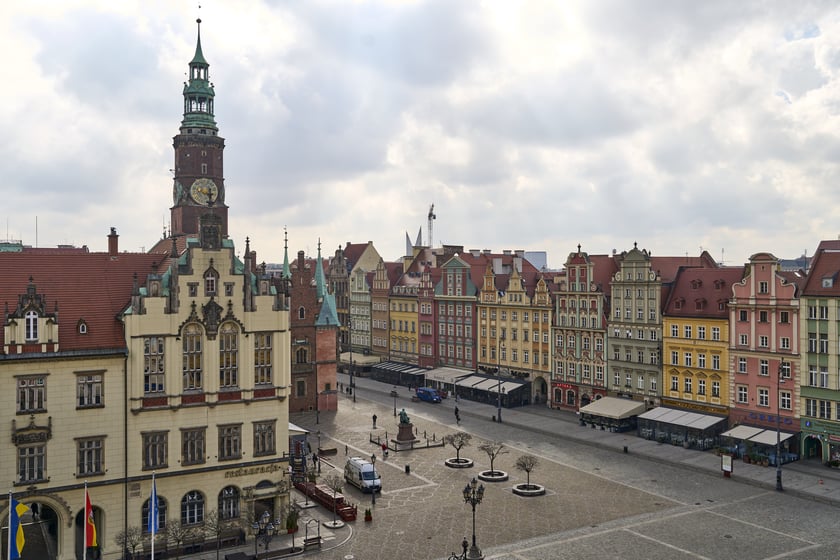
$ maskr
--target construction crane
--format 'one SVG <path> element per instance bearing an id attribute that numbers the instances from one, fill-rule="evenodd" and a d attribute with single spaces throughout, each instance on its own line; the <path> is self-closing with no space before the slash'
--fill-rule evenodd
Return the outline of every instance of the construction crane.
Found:
<path id="1" fill-rule="evenodd" d="M 433 222 L 436 218 L 434 211 L 434 204 L 431 204 L 428 215 L 428 244 L 430 248 L 433 248 Z"/>

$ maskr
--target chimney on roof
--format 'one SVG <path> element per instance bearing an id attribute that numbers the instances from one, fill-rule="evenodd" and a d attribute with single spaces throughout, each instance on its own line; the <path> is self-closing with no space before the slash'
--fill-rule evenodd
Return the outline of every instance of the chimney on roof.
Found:
<path id="1" fill-rule="evenodd" d="M 109 256 L 113 257 L 117 256 L 118 252 L 118 235 L 115 227 L 110 227 L 110 233 L 108 236 L 108 250 Z"/>
<path id="2" fill-rule="evenodd" d="M 505 249 L 504 251 L 503 249 L 503 254 L 506 256 L 510 256 L 511 254 L 511 250 Z"/>

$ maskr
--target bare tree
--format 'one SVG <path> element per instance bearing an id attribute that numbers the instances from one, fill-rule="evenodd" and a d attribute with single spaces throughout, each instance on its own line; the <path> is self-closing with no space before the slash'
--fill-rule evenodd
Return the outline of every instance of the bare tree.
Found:
<path id="1" fill-rule="evenodd" d="M 173 544 L 175 548 L 176 559 L 180 559 L 181 547 L 185 541 L 195 536 L 196 532 L 194 526 L 187 526 L 176 520 L 167 520 L 165 531 L 166 539 L 169 543 Z"/>
<path id="2" fill-rule="evenodd" d="M 135 556 L 137 547 L 142 543 L 143 537 L 141 529 L 136 526 L 130 526 L 124 530 L 120 530 L 114 538 L 114 542 L 124 551 L 130 551 L 132 560 Z"/>
<path id="3" fill-rule="evenodd" d="M 217 510 L 211 510 L 205 515 L 203 528 L 205 533 L 209 536 L 213 537 L 216 542 L 217 560 L 219 559 L 220 551 L 221 538 L 225 531 L 232 527 L 234 523 L 234 520 L 223 518 Z"/>
<path id="4" fill-rule="evenodd" d="M 503 450 L 504 444 L 499 441 L 494 441 L 492 442 L 486 442 L 479 445 L 479 449 L 487 454 L 490 460 L 490 474 L 493 475 L 497 474 L 494 468 L 494 460 L 501 454 L 509 453 L 507 450 Z"/>
<path id="5" fill-rule="evenodd" d="M 519 457 L 516 461 L 515 465 L 518 470 L 526 472 L 526 486 L 530 488 L 530 473 L 538 466 L 539 462 L 537 458 L 531 455 L 524 455 Z"/>
<path id="6" fill-rule="evenodd" d="M 336 520 L 337 510 L 336 502 L 335 498 L 337 494 L 341 492 L 343 488 L 344 481 L 342 477 L 334 473 L 331 473 L 322 477 L 322 482 L 332 490 L 334 499 L 333 502 L 333 514 L 334 512 L 333 523 L 335 524 Z"/>
<path id="7" fill-rule="evenodd" d="M 472 438 L 470 434 L 463 432 L 458 432 L 444 436 L 444 441 L 447 445 L 451 445 L 456 451 L 456 461 L 460 463 L 460 449 L 469 445 Z"/>

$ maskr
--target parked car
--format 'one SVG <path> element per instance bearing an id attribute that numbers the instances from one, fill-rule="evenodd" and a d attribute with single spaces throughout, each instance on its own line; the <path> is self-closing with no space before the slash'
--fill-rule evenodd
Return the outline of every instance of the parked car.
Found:
<path id="1" fill-rule="evenodd" d="M 441 398 L 436 389 L 428 387 L 421 387 L 416 389 L 416 396 L 421 400 L 434 403 L 441 403 Z"/>

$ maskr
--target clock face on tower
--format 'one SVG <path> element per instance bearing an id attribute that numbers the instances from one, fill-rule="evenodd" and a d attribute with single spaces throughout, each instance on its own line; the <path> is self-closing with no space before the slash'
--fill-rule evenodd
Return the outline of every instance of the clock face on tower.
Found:
<path id="1" fill-rule="evenodd" d="M 214 182 L 208 178 L 200 178 L 194 181 L 190 189 L 190 195 L 195 202 L 201 204 L 206 204 L 211 201 L 215 202 L 218 195 L 218 189 Z"/>

